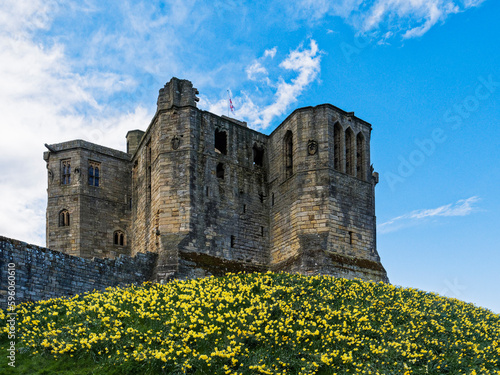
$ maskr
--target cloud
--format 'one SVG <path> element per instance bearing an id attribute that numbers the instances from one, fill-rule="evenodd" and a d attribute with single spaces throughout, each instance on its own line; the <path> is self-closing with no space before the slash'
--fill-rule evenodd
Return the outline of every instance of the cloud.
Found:
<path id="1" fill-rule="evenodd" d="M 233 98 L 238 118 L 247 121 L 251 127 L 257 130 L 264 130 L 268 128 L 274 119 L 285 114 L 291 105 L 296 102 L 306 87 L 318 78 L 321 68 L 320 63 L 322 54 L 315 40 L 311 40 L 309 48 L 305 48 L 301 45 L 290 53 L 278 66 L 281 72 L 296 72 L 296 77 L 288 81 L 281 76 L 275 81 L 269 80 L 268 71 L 262 64 L 264 58 L 272 54 L 267 51 L 273 51 L 272 56 L 276 54 L 276 47 L 271 50 L 266 50 L 263 57 L 251 63 L 246 70 L 248 79 L 258 81 L 261 85 L 258 89 L 257 95 L 253 95 L 245 91 Z M 208 107 L 208 111 L 218 114 L 224 114 L 227 110 L 227 100 L 223 99 L 213 103 L 206 97 L 200 96 L 200 107 Z M 258 103 L 261 99 L 261 90 L 274 90 L 272 103 L 262 104 Z"/>
<path id="2" fill-rule="evenodd" d="M 303 0 L 294 5 L 293 12 L 296 18 L 319 20 L 329 16 L 337 16 L 342 18 L 360 32 L 377 37 L 381 34 L 387 35 L 389 31 L 396 35 L 401 35 L 405 39 L 419 37 L 423 35 L 439 22 L 444 22 L 450 14 L 455 14 L 480 5 L 487 0 L 352 0 L 334 1 L 322 0 L 318 1 L 308 0 Z"/>
<path id="3" fill-rule="evenodd" d="M 266 57 L 271 56 L 269 57 L 274 58 L 276 54 L 277 50 L 277 47 L 273 47 L 272 49 L 265 50 L 264 57 Z"/>
<path id="4" fill-rule="evenodd" d="M 440 217 L 447 217 L 466 216 L 478 210 L 474 205 L 481 199 L 476 196 L 474 196 L 467 199 L 458 200 L 457 202 L 430 209 L 424 209 L 416 210 L 411 212 L 394 218 L 377 226 L 377 231 L 382 234 L 396 231 L 402 228 L 415 225 L 427 218 Z"/>
<path id="5" fill-rule="evenodd" d="M 37 31 L 49 29 L 56 10 L 51 1 L 8 2 L 0 9 L 0 20 L 7 20 L 9 11 L 15 20 L 0 24 L 0 110 L 2 114 L 2 129 L 0 162 L 1 168 L 0 187 L 1 195 L 0 234 L 45 246 L 46 172 L 43 159 L 44 143 L 54 143 L 79 138 L 124 150 L 126 132 L 132 128 L 142 127 L 150 121 L 152 113 L 139 105 L 125 113 L 114 110 L 99 98 L 133 90 L 136 85 L 135 80 L 126 75 L 93 69 L 86 72 L 75 72 L 73 60 L 68 56 L 64 44 L 53 42 L 44 44 L 37 40 Z"/>

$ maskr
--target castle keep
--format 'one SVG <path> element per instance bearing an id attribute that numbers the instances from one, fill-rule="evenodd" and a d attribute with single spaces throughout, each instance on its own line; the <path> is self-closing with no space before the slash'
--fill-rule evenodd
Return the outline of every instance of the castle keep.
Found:
<path id="1" fill-rule="evenodd" d="M 134 256 L 138 253 L 152 252 L 158 254 L 153 280 L 160 281 L 173 277 L 187 278 L 227 272 L 279 270 L 309 274 L 323 273 L 341 277 L 388 281 L 376 249 L 376 233 L 374 189 L 379 177 L 370 166 L 370 124 L 329 104 L 296 109 L 268 136 L 248 128 L 246 123 L 198 109 L 196 105 L 198 92 L 189 81 L 174 78 L 159 91 L 156 113 L 146 131 L 134 130 L 127 133 L 127 151 L 123 152 L 80 140 L 48 145 L 44 155 L 48 172 L 47 247 L 84 258 L 114 258 L 121 254 Z"/>

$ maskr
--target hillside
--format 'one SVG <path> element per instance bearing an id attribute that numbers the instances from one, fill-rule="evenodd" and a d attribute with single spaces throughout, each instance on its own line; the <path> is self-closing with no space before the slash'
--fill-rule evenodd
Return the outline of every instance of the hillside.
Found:
<path id="1" fill-rule="evenodd" d="M 259 374 L 500 374 L 500 316 L 466 303 L 413 289 L 395 287 L 391 285 L 320 276 L 310 277 L 296 275 L 267 273 L 263 274 L 242 274 L 183 281 L 173 281 L 164 285 L 150 283 L 126 288 L 113 288 L 68 299 L 56 299 L 22 305 L 17 309 L 16 370 L 1 373 L 58 374 Z M 9 342 L 4 331 L 1 336 L 0 346 L 3 353 L 7 352 Z M 0 371 L 9 370 L 6 357 L 2 355 Z M 0 318 L 6 322 L 5 311 L 0 311 Z"/>

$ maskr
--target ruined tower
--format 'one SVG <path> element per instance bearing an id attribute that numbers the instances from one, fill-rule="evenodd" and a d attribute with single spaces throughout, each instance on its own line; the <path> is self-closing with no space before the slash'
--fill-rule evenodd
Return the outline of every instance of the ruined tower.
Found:
<path id="1" fill-rule="evenodd" d="M 49 202 L 47 212 L 47 241 L 49 247 L 81 256 L 113 256 L 120 252 L 134 254 L 147 251 L 159 253 L 155 279 L 159 281 L 174 277 L 187 278 L 227 272 L 279 270 L 309 274 L 322 273 L 345 277 L 388 281 L 376 250 L 374 192 L 377 177 L 370 168 L 370 124 L 329 104 L 297 109 L 268 136 L 247 128 L 246 123 L 198 109 L 196 105 L 198 92 L 189 81 L 174 78 L 159 91 L 156 113 L 146 131 L 134 130 L 127 133 L 127 154 L 78 140 L 50 146 L 45 156 L 49 170 Z M 73 180 L 65 181 L 66 163 L 69 158 Z M 99 187 L 92 186 L 97 166 L 99 170 Z M 116 232 L 124 235 L 123 245 L 116 245 Z M 64 223 L 64 209 L 70 213 L 69 226 Z M 77 181 L 75 167 L 80 167 Z"/>

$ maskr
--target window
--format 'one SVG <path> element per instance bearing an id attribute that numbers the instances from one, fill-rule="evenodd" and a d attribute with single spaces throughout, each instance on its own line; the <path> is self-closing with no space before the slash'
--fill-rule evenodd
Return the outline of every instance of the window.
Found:
<path id="1" fill-rule="evenodd" d="M 89 161 L 88 176 L 88 183 L 89 185 L 98 187 L 99 186 L 100 178 L 100 163 Z"/>
<path id="2" fill-rule="evenodd" d="M 121 231 L 115 231 L 113 237 L 113 241 L 114 245 L 123 246 L 125 245 L 125 236 L 123 232 Z"/>
<path id="3" fill-rule="evenodd" d="M 345 162 L 346 168 L 345 172 L 348 174 L 355 176 L 354 169 L 355 165 L 354 164 L 354 138 L 353 131 L 349 128 L 348 128 L 345 133 Z"/>
<path id="4" fill-rule="evenodd" d="M 342 156 L 341 147 L 342 147 L 341 142 L 342 129 L 339 123 L 337 121 L 334 126 L 334 169 L 338 171 L 342 171 L 341 164 L 341 154 Z"/>
<path id="5" fill-rule="evenodd" d="M 356 141 L 356 151 L 357 149 L 356 156 L 356 176 L 361 179 L 364 180 L 366 179 L 365 164 L 365 143 L 364 138 L 361 132 L 357 134 Z"/>
<path id="6" fill-rule="evenodd" d="M 291 177 L 293 173 L 293 135 L 291 131 L 287 131 L 287 132 L 284 138 L 284 145 L 285 167 L 285 174 L 286 178 Z"/>
<path id="7" fill-rule="evenodd" d="M 152 181 L 151 173 L 152 169 L 151 168 L 152 157 L 151 146 L 151 141 L 149 141 L 146 146 L 146 174 L 147 194 L 147 202 L 150 203 L 151 199 L 151 179 Z"/>
<path id="8" fill-rule="evenodd" d="M 235 244 L 235 241 L 236 239 L 234 235 L 233 234 L 230 238 L 230 244 L 231 248 L 234 248 Z"/>
<path id="9" fill-rule="evenodd" d="M 70 159 L 66 159 L 61 161 L 61 183 L 64 185 L 69 185 L 71 182 L 71 166 Z"/>
<path id="10" fill-rule="evenodd" d="M 275 197 L 274 193 L 272 193 L 271 198 L 271 205 L 274 206 L 275 202 Z"/>
<path id="11" fill-rule="evenodd" d="M 253 149 L 253 164 L 257 166 L 263 166 L 264 153 L 264 149 L 262 147 L 258 147 L 257 144 L 254 144 Z"/>
<path id="12" fill-rule="evenodd" d="M 222 163 L 218 163 L 216 170 L 216 174 L 217 178 L 224 179 L 224 164 Z"/>
<path id="13" fill-rule="evenodd" d="M 215 129 L 215 138 L 214 143 L 215 147 L 215 151 L 221 154 L 227 155 L 227 133 L 224 131 L 220 131 L 217 129 Z"/>
<path id="14" fill-rule="evenodd" d="M 68 210 L 64 209 L 59 212 L 59 227 L 63 227 L 71 225 L 70 224 L 70 215 Z"/>

